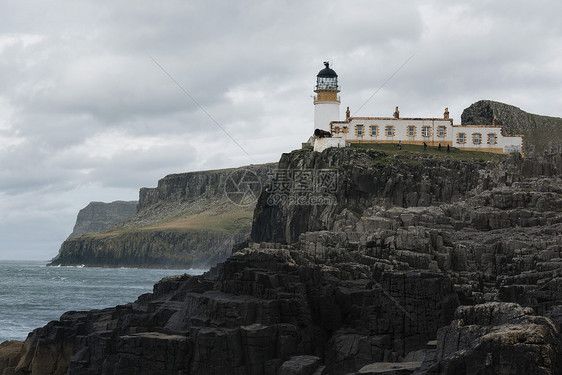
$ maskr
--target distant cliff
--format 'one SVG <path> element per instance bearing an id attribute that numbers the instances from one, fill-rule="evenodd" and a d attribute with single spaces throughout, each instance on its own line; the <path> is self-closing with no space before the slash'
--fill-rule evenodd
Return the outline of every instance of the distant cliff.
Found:
<path id="1" fill-rule="evenodd" d="M 525 152 L 534 151 L 541 153 L 545 151 L 552 152 L 558 152 L 562 151 L 562 118 L 545 116 L 528 113 L 515 106 L 488 100 L 482 100 L 474 103 L 463 111 L 460 122 L 464 125 L 481 125 L 492 124 L 495 115 L 499 124 L 504 126 L 504 129 L 507 134 L 524 134 Z"/>
<path id="2" fill-rule="evenodd" d="M 96 202 L 91 202 L 84 208 L 79 211 L 73 231 L 68 238 L 75 238 L 87 233 L 100 232 L 107 230 L 113 225 L 117 223 L 131 218 L 137 211 L 137 201 L 115 201 L 110 203 Z"/>
<path id="3" fill-rule="evenodd" d="M 81 264 L 104 267 L 122 266 L 143 268 L 148 267 L 177 268 L 189 267 L 194 268 L 209 268 L 228 257 L 234 244 L 244 241 L 248 237 L 250 217 L 248 216 L 245 223 L 240 225 L 238 231 L 223 232 L 203 229 L 193 230 L 139 230 L 115 234 L 107 233 L 93 234 L 67 240 L 61 245 L 59 256 L 53 260 L 52 264 L 70 265 Z"/>
<path id="4" fill-rule="evenodd" d="M 159 180 L 157 188 L 141 188 L 139 195 L 138 211 L 129 219 L 115 224 L 107 230 L 94 233 L 88 233 L 76 238 L 70 238 L 62 244 L 58 255 L 52 261 L 51 265 L 70 265 L 83 264 L 91 266 L 170 267 L 176 268 L 193 267 L 209 267 L 225 259 L 229 255 L 234 244 L 244 241 L 249 236 L 253 211 L 257 197 L 252 197 L 252 191 L 258 194 L 267 178 L 267 172 L 277 164 L 263 164 L 234 169 L 213 170 L 169 175 Z"/>

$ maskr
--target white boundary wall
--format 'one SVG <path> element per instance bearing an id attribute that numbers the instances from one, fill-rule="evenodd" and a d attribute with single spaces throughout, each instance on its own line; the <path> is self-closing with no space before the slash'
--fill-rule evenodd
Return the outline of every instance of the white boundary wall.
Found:
<path id="1" fill-rule="evenodd" d="M 316 138 L 314 141 L 314 151 L 321 152 L 328 148 L 335 147 L 339 148 L 346 147 L 346 140 L 340 137 L 333 137 L 331 138 Z"/>

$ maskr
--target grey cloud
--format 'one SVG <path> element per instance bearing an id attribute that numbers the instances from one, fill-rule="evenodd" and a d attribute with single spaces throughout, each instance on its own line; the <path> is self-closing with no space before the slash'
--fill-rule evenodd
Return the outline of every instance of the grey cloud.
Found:
<path id="1" fill-rule="evenodd" d="M 149 0 L 105 2 L 59 0 L 47 3 L 3 2 L 0 6 L 0 84 L 0 139 L 21 140 L 10 145 L 0 145 L 0 209 L 20 212 L 21 216 L 2 222 L 0 252 L 14 247 L 23 236 L 16 234 L 26 221 L 42 227 L 28 245 L 39 255 L 40 243 L 67 236 L 78 209 L 92 200 L 134 199 L 140 186 L 153 186 L 165 174 L 212 168 L 233 167 L 253 162 L 150 59 L 154 57 L 257 162 L 275 161 L 281 153 L 297 147 L 311 134 L 313 110 L 311 98 L 316 73 L 322 68 L 322 61 L 331 60 L 341 80 L 342 113 L 349 104 L 353 113 L 416 51 L 414 58 L 365 105 L 361 115 L 391 115 L 396 105 L 413 116 L 437 116 L 447 106 L 458 121 L 463 108 L 482 98 L 509 102 L 529 111 L 559 116 L 560 101 L 558 91 L 562 81 L 561 59 L 562 27 L 558 20 L 562 5 L 558 2 L 542 0 L 536 2 L 475 0 L 469 3 L 434 0 L 387 2 L 373 0 L 284 2 L 246 0 L 234 2 L 172 0 L 157 4 Z M 30 196 L 53 202 L 54 206 L 26 204 Z M 2 45 L 2 38 L 17 38 L 24 34 L 23 40 Z M 109 194 L 126 190 L 127 197 Z M 49 240 L 43 234 L 53 232 Z"/>

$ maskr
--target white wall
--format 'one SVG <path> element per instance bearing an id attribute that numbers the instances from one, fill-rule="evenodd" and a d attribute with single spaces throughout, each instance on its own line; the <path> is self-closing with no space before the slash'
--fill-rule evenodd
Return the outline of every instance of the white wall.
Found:
<path id="1" fill-rule="evenodd" d="M 342 147 L 346 147 L 346 140 L 340 137 L 335 137 L 337 138 L 319 138 L 315 139 L 314 144 L 314 151 L 321 152 L 328 148 L 332 147 L 336 147 L 340 148 Z"/>
<path id="2" fill-rule="evenodd" d="M 519 136 L 506 136 L 502 135 L 502 126 L 483 126 L 477 125 L 475 126 L 454 126 L 454 147 L 463 148 L 480 149 L 482 148 L 487 149 L 492 148 L 501 150 L 505 153 L 516 152 L 522 152 L 523 138 Z M 458 133 L 465 133 L 466 137 L 466 143 L 462 144 L 457 144 L 457 139 Z M 473 144 L 473 138 L 475 133 L 481 134 L 482 138 L 481 144 Z M 488 144 L 488 134 L 496 134 L 496 144 Z"/>
<path id="3" fill-rule="evenodd" d="M 502 126 L 491 126 L 478 125 L 470 126 L 452 125 L 450 119 L 403 119 L 381 118 L 352 118 L 350 122 L 332 123 L 333 127 L 341 127 L 348 126 L 348 133 L 333 134 L 350 141 L 377 141 L 396 142 L 400 141 L 405 142 L 434 142 L 434 144 L 449 142 L 455 148 L 480 149 L 491 151 L 490 149 L 497 149 L 497 152 L 502 152 L 506 153 L 515 152 L 521 152 L 523 145 L 523 138 L 520 136 L 506 136 L 502 135 Z M 356 125 L 363 125 L 364 136 L 360 137 L 356 136 Z M 387 125 L 394 126 L 394 136 L 388 137 L 385 131 Z M 370 136 L 370 125 L 378 125 L 378 134 L 375 136 Z M 429 138 L 422 135 L 422 127 L 429 126 L 431 130 Z M 496 144 L 488 144 L 488 135 L 492 133 L 496 135 Z M 481 134 L 481 143 L 476 145 L 473 141 L 475 132 Z M 438 131 L 440 126 L 445 126 L 446 132 L 445 137 L 438 137 Z M 415 126 L 416 129 L 414 138 L 408 135 L 408 126 Z M 458 133 L 464 133 L 466 141 L 462 144 L 457 142 Z"/>
<path id="4" fill-rule="evenodd" d="M 355 118 L 348 124 L 332 124 L 335 126 L 349 126 L 349 131 L 344 137 L 349 140 L 380 141 L 405 141 L 426 142 L 433 141 L 437 142 L 449 140 L 450 136 L 450 130 L 451 124 L 449 120 L 415 119 L 378 119 L 374 118 L 368 119 Z M 355 129 L 357 124 L 362 124 L 364 129 L 364 137 L 358 137 L 355 134 Z M 438 126 L 444 126 L 448 129 L 446 136 L 442 138 L 438 137 Z M 386 134 L 386 126 L 394 126 L 394 136 L 389 138 Z M 429 137 L 423 137 L 421 129 L 427 125 L 431 129 Z M 408 135 L 408 126 L 415 126 L 416 130 L 414 138 Z M 378 126 L 378 132 L 376 136 L 371 136 L 370 129 L 372 125 Z"/>
<path id="5" fill-rule="evenodd" d="M 314 129 L 321 129 L 326 131 L 330 131 L 330 121 L 339 121 L 339 108 L 340 104 L 337 102 L 318 102 L 314 104 Z"/>

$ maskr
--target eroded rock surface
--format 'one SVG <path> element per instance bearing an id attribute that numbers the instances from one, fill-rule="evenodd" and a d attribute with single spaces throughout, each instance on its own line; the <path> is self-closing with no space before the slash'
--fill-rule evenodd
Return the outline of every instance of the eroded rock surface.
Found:
<path id="1" fill-rule="evenodd" d="M 559 331 L 549 319 L 535 314 L 531 308 L 525 308 L 513 303 L 493 302 L 474 306 L 463 306 L 458 308 L 455 314 L 455 319 L 449 326 L 441 328 L 438 333 L 438 345 L 435 354 L 427 357 L 421 368 L 416 374 L 539 374 L 560 374 L 562 350 Z"/>

